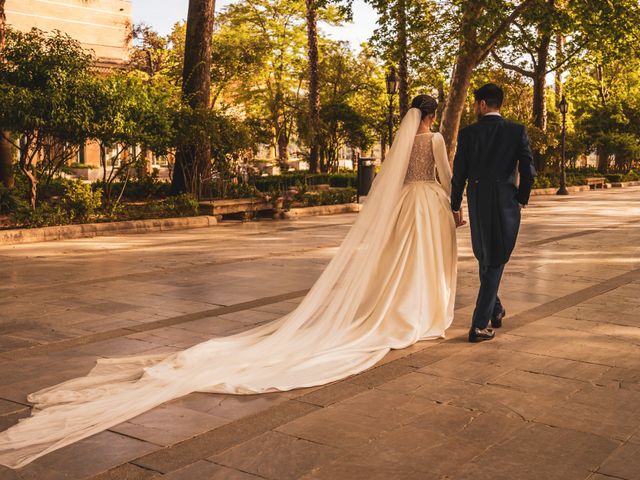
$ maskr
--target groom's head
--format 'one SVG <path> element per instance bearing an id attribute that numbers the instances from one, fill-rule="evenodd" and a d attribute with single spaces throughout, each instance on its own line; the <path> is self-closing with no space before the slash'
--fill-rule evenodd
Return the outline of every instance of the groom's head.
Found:
<path id="1" fill-rule="evenodd" d="M 492 83 L 488 83 L 474 91 L 474 96 L 475 100 L 474 105 L 474 111 L 479 118 L 491 112 L 495 112 L 499 111 L 502 105 L 504 97 L 504 91 L 497 85 Z"/>

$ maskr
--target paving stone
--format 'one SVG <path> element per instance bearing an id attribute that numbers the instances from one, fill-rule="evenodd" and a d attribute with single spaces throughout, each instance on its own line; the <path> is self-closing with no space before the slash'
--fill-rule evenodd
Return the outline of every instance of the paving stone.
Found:
<path id="1" fill-rule="evenodd" d="M 347 379 L 348 382 L 367 387 L 373 387 L 381 384 L 415 370 L 411 367 L 406 365 L 392 363 L 390 364 L 384 365 L 371 369 L 356 376 L 351 377 Z"/>
<path id="2" fill-rule="evenodd" d="M 264 477 L 259 477 L 252 474 L 223 466 L 207 461 L 202 460 L 176 471 L 170 472 L 162 476 L 162 480 L 194 480 L 198 479 L 215 480 L 255 480 Z"/>
<path id="3" fill-rule="evenodd" d="M 299 418 L 280 426 L 276 430 L 283 433 L 312 441 L 321 444 L 343 449 L 355 448 L 381 434 L 380 419 L 373 417 L 353 414 L 349 410 L 336 407 L 328 407 Z"/>
<path id="4" fill-rule="evenodd" d="M 592 386 L 587 386 L 566 401 L 549 410 L 547 410 L 536 416 L 535 420 L 547 424 L 592 433 L 619 440 L 627 440 L 640 426 L 640 392 L 623 389 L 615 389 Z"/>
<path id="5" fill-rule="evenodd" d="M 481 384 L 489 382 L 513 370 L 513 368 L 506 365 L 495 364 L 489 364 L 481 359 L 477 360 L 462 359 L 455 355 L 419 369 L 421 373 L 429 374 L 440 377 L 446 377 Z"/>
<path id="6" fill-rule="evenodd" d="M 29 409 L 30 408 L 22 404 L 1 399 L 0 400 L 0 416 L 5 416 L 11 414 L 15 414 Z"/>
<path id="7" fill-rule="evenodd" d="M 300 478 L 303 480 L 336 480 L 340 479 L 349 480 L 387 480 L 391 479 L 414 480 L 441 480 L 441 475 L 433 473 L 433 474 L 422 471 L 416 471 L 406 467 L 391 463 L 387 465 L 378 464 L 373 466 L 363 461 L 353 460 L 342 460 L 342 459 L 316 469 Z"/>
<path id="8" fill-rule="evenodd" d="M 490 382 L 494 385 L 501 385 L 531 394 L 541 394 L 547 396 L 552 396 L 558 398 L 565 398 L 577 391 L 584 386 L 583 382 L 565 378 L 561 378 L 539 373 L 535 373 L 516 370 L 512 370 Z"/>
<path id="9" fill-rule="evenodd" d="M 418 428 L 412 425 L 406 425 L 376 439 L 356 450 L 351 454 L 345 456 L 344 460 L 365 463 L 371 466 L 386 466 L 390 464 L 413 470 L 428 475 L 450 473 L 454 472 L 458 466 L 480 454 L 485 448 L 481 445 L 474 445 L 461 442 L 453 437 L 426 429 Z"/>
<path id="10" fill-rule="evenodd" d="M 158 480 L 160 476 L 156 472 L 136 466 L 130 463 L 125 463 L 105 472 L 92 477 L 91 480 Z"/>
<path id="11" fill-rule="evenodd" d="M 166 446 L 174 444 L 201 433 L 211 430 L 228 422 L 230 420 L 178 406 L 174 404 L 160 406 L 119 425 L 110 428 L 111 431 L 149 442 L 157 445 Z"/>
<path id="12" fill-rule="evenodd" d="M 344 382 L 339 382 L 322 387 L 312 392 L 297 397 L 297 400 L 324 407 L 345 399 L 350 398 L 362 392 L 367 390 L 367 388 L 363 386 Z"/>
<path id="13" fill-rule="evenodd" d="M 215 394 L 201 393 L 196 392 L 175 400 L 170 403 L 179 406 L 212 415 L 216 417 L 230 420 L 234 420 L 252 415 L 253 414 L 264 411 L 272 407 L 287 401 L 292 397 L 292 393 L 286 392 L 271 393 L 260 395 L 255 395 L 239 396 Z"/>
<path id="14" fill-rule="evenodd" d="M 640 445 L 631 443 L 628 443 L 621 446 L 612 453 L 604 462 L 597 471 L 598 473 L 627 480 L 635 480 L 640 479 Z"/>
<path id="15" fill-rule="evenodd" d="M 278 432 L 268 432 L 260 436 L 219 454 L 209 457 L 211 461 L 270 479 L 279 480 L 296 479 L 316 468 L 335 459 L 340 453 L 338 449 L 291 436 Z"/>
<path id="16" fill-rule="evenodd" d="M 288 401 L 286 403 L 272 407 L 267 410 L 222 426 L 216 429 L 137 459 L 133 462 L 137 465 L 160 472 L 166 472 L 176 470 L 216 453 L 226 450 L 299 417 L 305 416 L 319 408 L 302 402 Z"/>
<path id="17" fill-rule="evenodd" d="M 156 445 L 107 431 L 105 431 L 53 452 L 34 461 L 31 465 L 66 475 L 72 478 L 84 478 L 104 472 L 114 467 L 158 449 Z"/>
<path id="18" fill-rule="evenodd" d="M 582 480 L 595 470 L 606 457 L 618 447 L 618 443 L 599 436 L 567 429 L 549 427 L 544 425 L 532 425 L 528 428 L 519 430 L 516 434 L 500 443 L 492 446 L 462 467 L 455 475 L 456 480 L 538 480 L 542 478 L 550 480 Z"/>

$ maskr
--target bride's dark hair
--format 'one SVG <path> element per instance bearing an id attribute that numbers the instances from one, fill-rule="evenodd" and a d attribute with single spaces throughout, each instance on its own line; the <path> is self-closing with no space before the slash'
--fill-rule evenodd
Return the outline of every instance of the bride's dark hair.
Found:
<path id="1" fill-rule="evenodd" d="M 412 108 L 417 108 L 421 111 L 422 119 L 430 115 L 435 115 L 437 110 L 438 104 L 437 100 L 431 96 L 422 94 L 417 96 L 412 100 L 411 105 Z"/>

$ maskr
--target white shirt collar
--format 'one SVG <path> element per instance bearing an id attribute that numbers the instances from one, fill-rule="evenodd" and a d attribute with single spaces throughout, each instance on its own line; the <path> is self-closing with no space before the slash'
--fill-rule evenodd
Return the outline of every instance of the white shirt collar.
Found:
<path id="1" fill-rule="evenodd" d="M 495 111 L 493 112 L 489 112 L 483 115 L 486 116 L 501 116 L 501 114 L 499 112 Z"/>

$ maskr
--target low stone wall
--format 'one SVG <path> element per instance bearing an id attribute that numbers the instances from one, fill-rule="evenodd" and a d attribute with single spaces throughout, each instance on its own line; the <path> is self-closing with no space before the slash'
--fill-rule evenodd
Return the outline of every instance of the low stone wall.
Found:
<path id="1" fill-rule="evenodd" d="M 559 189 L 556 187 L 549 188 L 534 189 L 530 192 L 532 196 L 548 195 L 555 195 Z M 579 186 L 568 186 L 566 190 L 570 193 L 576 193 L 584 191 L 589 191 L 592 189 L 587 185 L 581 185 Z M 606 185 L 605 183 L 605 188 L 609 188 Z"/>
<path id="2" fill-rule="evenodd" d="M 635 186 L 640 186 L 640 181 L 629 181 L 627 182 L 615 182 L 611 183 L 612 187 L 615 188 L 623 188 Z"/>
<path id="3" fill-rule="evenodd" d="M 57 226 L 27 229 L 18 229 L 0 230 L 0 245 L 22 244 L 46 241 L 70 239 L 85 238 L 100 236 L 127 234 L 135 234 L 184 229 L 209 227 L 217 224 L 215 217 L 209 216 L 140 220 Z"/>

